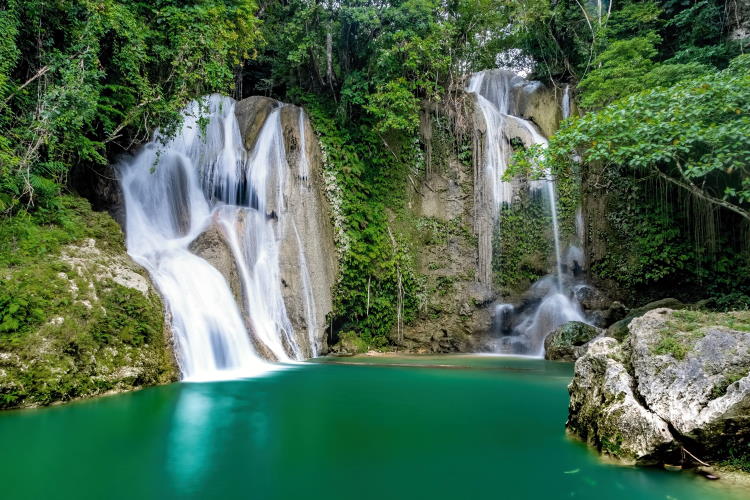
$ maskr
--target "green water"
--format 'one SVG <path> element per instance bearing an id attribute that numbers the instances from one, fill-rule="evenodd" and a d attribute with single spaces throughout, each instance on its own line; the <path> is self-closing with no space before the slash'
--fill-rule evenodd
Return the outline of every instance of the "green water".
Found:
<path id="1" fill-rule="evenodd" d="M 289 499 L 465 499 L 718 499 L 743 497 L 690 474 L 605 465 L 583 445 L 566 437 L 564 430 L 571 365 L 532 360 L 464 356 L 456 357 L 355 360 L 357 364 L 311 363 L 252 380 L 197 384 L 178 384 L 42 410 L 13 411 L 0 414 L 0 498 L 131 499 L 204 499 L 208 498 Z"/>

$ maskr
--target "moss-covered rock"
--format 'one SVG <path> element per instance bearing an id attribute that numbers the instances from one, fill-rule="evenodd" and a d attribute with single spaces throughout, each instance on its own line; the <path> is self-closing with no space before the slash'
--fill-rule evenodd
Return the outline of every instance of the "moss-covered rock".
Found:
<path id="1" fill-rule="evenodd" d="M 690 454 L 708 462 L 744 462 L 750 454 L 750 312 L 710 313 L 695 311 L 658 308 L 632 320 L 626 340 L 622 343 L 611 337 L 602 337 L 590 342 L 586 353 L 576 362 L 574 379 L 569 387 L 570 399 L 568 428 L 604 452 L 631 462 L 675 463 L 681 461 L 688 465 L 697 463 Z"/>
<path id="2" fill-rule="evenodd" d="M 6 237 L 0 247 L 0 408 L 37 406 L 115 391 L 122 391 L 176 380 L 178 372 L 173 356 L 162 304 L 145 271 L 126 255 L 121 228 L 106 214 L 93 212 L 83 199 L 68 197 L 53 220 L 45 220 L 38 214 L 0 221 L 0 234 Z"/>
<path id="3" fill-rule="evenodd" d="M 629 332 L 628 327 L 632 320 L 642 316 L 652 310 L 659 308 L 669 308 L 675 310 L 683 309 L 686 305 L 674 298 L 665 298 L 647 304 L 638 308 L 633 309 L 622 319 L 611 325 L 606 331 L 606 335 L 621 341 L 625 339 Z"/>
<path id="4" fill-rule="evenodd" d="M 548 335 L 545 339 L 544 345 L 545 349 L 545 359 L 563 361 L 573 361 L 582 355 L 585 350 L 585 344 L 594 339 L 602 331 L 592 326 L 578 321 L 571 321 L 562 325 Z"/>
<path id="5" fill-rule="evenodd" d="M 364 353 L 368 351 L 368 343 L 354 332 L 350 331 L 341 334 L 337 343 L 330 348 L 331 353 L 335 355 L 344 356 Z"/>

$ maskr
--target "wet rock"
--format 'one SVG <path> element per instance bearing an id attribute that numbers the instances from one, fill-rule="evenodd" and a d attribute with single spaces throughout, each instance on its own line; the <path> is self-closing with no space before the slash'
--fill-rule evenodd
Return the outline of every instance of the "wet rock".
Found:
<path id="1" fill-rule="evenodd" d="M 544 342 L 545 352 L 545 359 L 563 361 L 574 361 L 584 353 L 586 349 L 585 345 L 600 334 L 601 330 L 597 328 L 578 321 L 571 321 L 562 325 L 552 332 L 546 337 Z"/>
<path id="2" fill-rule="evenodd" d="M 206 260 L 222 274 L 227 281 L 234 296 L 238 304 L 243 304 L 242 296 L 242 287 L 239 272 L 233 255 L 220 225 L 214 222 L 189 245 L 189 250 L 196 255 Z"/>
<path id="3" fill-rule="evenodd" d="M 337 273 L 337 254 L 334 242 L 331 212 L 325 193 L 323 174 L 322 156 L 317 138 L 307 117 L 299 107 L 282 103 L 265 97 L 255 96 L 240 101 L 235 108 L 239 126 L 246 148 L 251 152 L 268 115 L 277 108 L 284 139 L 286 163 L 275 175 L 281 176 L 282 192 L 269 198 L 268 205 L 269 214 L 273 214 L 280 243 L 279 252 L 280 278 L 282 282 L 282 293 L 287 312 L 300 345 L 308 345 L 310 336 L 315 338 L 316 348 L 304 353 L 309 356 L 325 350 L 326 317 L 332 309 L 332 289 Z"/>

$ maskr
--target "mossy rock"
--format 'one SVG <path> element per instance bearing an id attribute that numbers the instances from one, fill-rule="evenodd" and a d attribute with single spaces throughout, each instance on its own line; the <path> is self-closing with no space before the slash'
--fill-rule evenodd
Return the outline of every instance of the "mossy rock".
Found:
<path id="1" fill-rule="evenodd" d="M 628 327 L 631 321 L 636 318 L 640 317 L 652 310 L 659 308 L 667 308 L 675 310 L 685 309 L 686 305 L 677 299 L 671 298 L 665 298 L 647 304 L 641 307 L 631 310 L 623 319 L 612 324 L 606 331 L 606 336 L 612 337 L 620 341 L 624 340 L 627 336 L 629 332 Z"/>
<path id="2" fill-rule="evenodd" d="M 547 336 L 544 343 L 545 347 L 545 359 L 551 360 L 568 361 L 573 361 L 579 357 L 581 349 L 580 348 L 593 339 L 600 333 L 599 329 L 584 323 L 576 321 L 572 321 L 564 324 L 559 327 Z"/>
<path id="3" fill-rule="evenodd" d="M 0 220 L 0 235 L 7 237 L 0 245 L 0 408 L 38 406 L 111 392 L 170 382 L 177 379 L 178 371 L 174 358 L 161 300 L 148 278 L 146 271 L 132 261 L 126 253 L 121 229 L 107 214 L 93 212 L 86 201 L 79 198 L 65 197 L 55 219 L 43 218 L 38 214 L 22 214 L 17 217 Z"/>
<path id="4" fill-rule="evenodd" d="M 366 341 L 352 331 L 341 333 L 338 340 L 340 341 L 330 348 L 332 354 L 340 356 L 359 354 L 364 353 L 368 351 L 368 345 Z"/>

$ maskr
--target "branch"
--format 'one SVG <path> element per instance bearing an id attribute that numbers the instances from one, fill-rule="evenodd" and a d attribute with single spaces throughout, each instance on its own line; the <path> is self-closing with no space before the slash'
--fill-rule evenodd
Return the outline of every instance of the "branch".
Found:
<path id="1" fill-rule="evenodd" d="M 682 182 L 669 176 L 657 169 L 656 170 L 659 176 L 671 183 L 679 187 L 688 191 L 695 196 L 716 205 L 731 211 L 750 221 L 750 213 L 737 206 L 722 199 L 709 195 L 694 184 L 684 173 L 678 163 L 678 168 L 685 182 Z"/>

